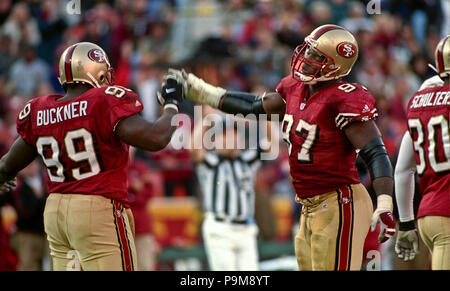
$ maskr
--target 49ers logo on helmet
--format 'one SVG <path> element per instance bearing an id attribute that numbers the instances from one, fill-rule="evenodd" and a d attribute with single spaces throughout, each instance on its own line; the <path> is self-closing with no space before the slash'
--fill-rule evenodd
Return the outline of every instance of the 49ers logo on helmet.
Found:
<path id="1" fill-rule="evenodd" d="M 99 49 L 93 49 L 88 52 L 88 57 L 92 60 L 99 63 L 104 63 L 106 58 L 103 52 Z"/>
<path id="2" fill-rule="evenodd" d="M 337 52 L 342 56 L 346 58 L 351 58 L 355 55 L 357 50 L 354 44 L 353 44 L 349 42 L 343 42 L 337 45 Z"/>

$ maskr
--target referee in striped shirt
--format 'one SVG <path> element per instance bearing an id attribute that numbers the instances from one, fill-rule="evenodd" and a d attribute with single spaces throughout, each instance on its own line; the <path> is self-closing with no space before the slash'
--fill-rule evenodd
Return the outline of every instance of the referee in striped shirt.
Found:
<path id="1" fill-rule="evenodd" d="M 245 150 L 216 148 L 213 150 L 195 149 L 191 151 L 193 159 L 196 164 L 196 171 L 202 192 L 205 217 L 202 227 L 202 233 L 206 252 L 210 269 L 214 271 L 250 271 L 258 269 L 258 259 L 257 240 L 258 228 L 254 221 L 255 205 L 255 194 L 254 185 L 256 172 L 261 165 L 260 150 L 249 149 Z M 226 140 L 235 145 L 238 134 L 236 127 L 224 127 L 224 133 L 216 137 L 215 144 L 225 144 Z M 194 128 L 194 135 L 203 137 L 202 125 Z"/>

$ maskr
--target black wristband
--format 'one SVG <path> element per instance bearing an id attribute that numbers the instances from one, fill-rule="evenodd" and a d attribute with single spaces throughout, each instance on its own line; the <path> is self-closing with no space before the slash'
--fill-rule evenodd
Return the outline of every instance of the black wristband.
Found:
<path id="1" fill-rule="evenodd" d="M 411 230 L 416 229 L 415 222 L 414 220 L 410 220 L 412 221 L 403 222 L 399 222 L 399 230 L 402 231 L 407 231 Z"/>
<path id="2" fill-rule="evenodd" d="M 393 177 L 393 172 L 392 165 L 389 159 L 387 151 L 381 137 L 377 137 L 372 140 L 363 147 L 359 152 L 359 154 L 366 163 L 368 167 L 371 178 L 373 180 L 380 177 Z"/>
<path id="3" fill-rule="evenodd" d="M 237 114 L 241 113 L 245 115 L 253 113 L 257 118 L 259 114 L 266 114 L 262 104 L 262 100 L 261 96 L 256 96 L 248 93 L 240 92 L 231 92 L 227 91 L 222 98 L 224 98 L 222 102 L 221 108 L 218 108 L 226 113 Z"/>

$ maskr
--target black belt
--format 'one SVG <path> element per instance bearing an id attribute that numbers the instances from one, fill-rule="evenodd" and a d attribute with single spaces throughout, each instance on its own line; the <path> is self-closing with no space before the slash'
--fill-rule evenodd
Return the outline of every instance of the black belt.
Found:
<path id="1" fill-rule="evenodd" d="M 245 220 L 240 220 L 236 219 L 228 220 L 224 218 L 219 217 L 215 217 L 215 220 L 221 222 L 229 222 L 235 224 L 246 224 L 249 223 Z"/>

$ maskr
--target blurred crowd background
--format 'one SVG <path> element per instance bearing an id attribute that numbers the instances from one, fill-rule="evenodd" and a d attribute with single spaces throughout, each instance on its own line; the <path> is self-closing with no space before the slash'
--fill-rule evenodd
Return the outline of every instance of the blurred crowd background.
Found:
<path id="1" fill-rule="evenodd" d="M 280 79 L 289 73 L 289 63 L 293 50 L 317 26 L 331 22 L 344 26 L 356 36 L 360 49 L 359 59 L 347 81 L 362 83 L 376 98 L 380 116 L 377 121 L 393 164 L 395 163 L 402 135 L 406 129 L 405 107 L 410 97 L 425 79 L 435 74 L 426 64 L 434 62 L 434 50 L 439 40 L 450 31 L 450 0 L 381 0 L 363 1 L 325 0 L 132 0 L 32 0 L 24 1 L 0 0 L 0 156 L 6 152 L 17 136 L 15 123 L 18 113 L 27 101 L 38 96 L 63 92 L 57 79 L 59 56 L 67 46 L 82 41 L 96 42 L 106 50 L 116 71 L 116 84 L 131 88 L 138 93 L 144 104 L 143 116 L 150 121 L 155 120 L 161 112 L 155 97 L 168 66 L 183 67 L 209 82 L 231 90 L 246 91 L 258 94 L 274 90 Z M 200 226 L 202 217 L 199 189 L 189 152 L 168 147 L 157 153 L 133 152 L 134 157 L 130 167 L 130 196 L 137 226 L 136 235 L 141 235 L 144 246 L 151 245 L 154 261 L 147 266 L 154 269 L 206 269 L 201 244 Z M 265 162 L 258 174 L 256 219 L 260 229 L 261 261 L 292 256 L 292 237 L 299 216 L 288 172 L 286 145 L 281 145 L 279 159 Z M 45 174 L 37 162 L 21 173 L 16 191 L 0 198 L 3 208 L 3 227 L 0 242 L 0 254 L 9 264 L 4 269 L 21 269 L 19 248 L 31 248 L 33 253 L 46 254 L 46 247 L 42 224 L 38 222 L 45 199 Z M 393 258 L 391 250 L 382 258 L 384 269 L 428 268 L 427 251 L 423 248 L 423 259 L 409 264 L 403 264 Z M 363 183 L 370 188 L 370 182 L 363 163 L 357 161 Z M 194 104 L 187 101 L 181 110 L 192 116 Z M 368 241 L 368 250 L 381 249 L 376 240 Z M 42 256 L 32 255 L 34 260 L 41 260 Z M 276 263 L 267 268 L 276 268 Z"/>

